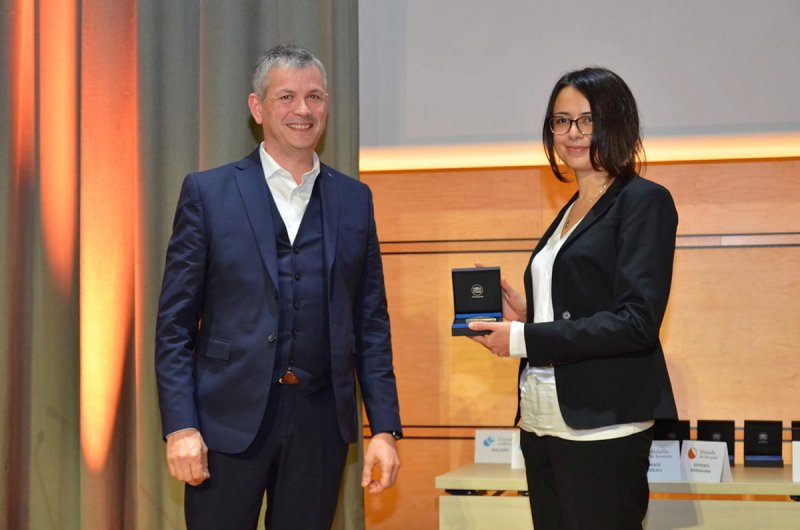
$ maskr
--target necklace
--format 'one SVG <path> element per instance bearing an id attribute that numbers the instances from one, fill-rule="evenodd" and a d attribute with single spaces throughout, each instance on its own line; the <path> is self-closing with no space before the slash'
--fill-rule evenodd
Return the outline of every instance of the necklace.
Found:
<path id="1" fill-rule="evenodd" d="M 606 183 L 595 196 L 588 200 L 587 205 L 589 205 L 596 200 L 599 196 L 603 194 L 610 185 L 611 181 L 609 179 Z M 567 231 L 571 223 L 572 208 L 565 222 L 564 229 L 562 230 Z M 576 201 L 576 204 L 580 200 L 580 196 Z"/>

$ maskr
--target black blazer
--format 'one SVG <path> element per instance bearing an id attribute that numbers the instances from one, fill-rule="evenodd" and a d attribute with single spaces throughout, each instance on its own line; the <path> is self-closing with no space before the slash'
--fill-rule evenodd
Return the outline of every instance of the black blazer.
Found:
<path id="1" fill-rule="evenodd" d="M 659 419 L 677 419 L 677 411 L 659 337 L 659 332 L 670 293 L 678 218 L 672 197 L 666 188 L 637 176 L 625 186 L 616 181 L 591 209 L 562 246 L 555 260 L 552 274 L 553 322 L 534 324 L 532 287 L 529 261 L 524 278 L 528 309 L 525 337 L 527 356 L 520 363 L 520 376 L 527 366 L 554 366 L 559 404 L 566 423 L 573 428 L 589 428 Z M 577 193 L 563 209 L 539 241 L 533 256 L 543 248 L 557 227 L 567 208 L 577 197 Z"/>

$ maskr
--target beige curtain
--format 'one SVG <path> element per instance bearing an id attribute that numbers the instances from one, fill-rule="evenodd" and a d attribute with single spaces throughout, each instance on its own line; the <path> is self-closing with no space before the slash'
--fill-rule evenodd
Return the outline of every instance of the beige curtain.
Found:
<path id="1" fill-rule="evenodd" d="M 165 464 L 153 369 L 154 320 L 166 247 L 180 184 L 186 173 L 239 159 L 255 147 L 259 137 L 246 107 L 251 65 L 262 52 L 278 43 L 294 43 L 316 52 L 327 66 L 332 101 L 328 129 L 319 153 L 325 162 L 357 178 L 358 126 L 357 0 L 207 0 L 0 0 L 0 283 L 0 527 L 11 529 L 182 529 L 182 486 L 169 477 Z M 363 528 L 363 498 L 360 486 L 360 447 L 352 448 L 336 528 Z"/>

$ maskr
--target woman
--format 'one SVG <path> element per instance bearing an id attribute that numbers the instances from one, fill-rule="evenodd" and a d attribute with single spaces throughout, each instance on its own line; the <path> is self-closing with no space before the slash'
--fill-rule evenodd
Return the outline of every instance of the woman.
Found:
<path id="1" fill-rule="evenodd" d="M 503 279 L 505 323 L 470 323 L 474 330 L 491 330 L 491 334 L 474 338 L 498 356 L 521 356 L 518 416 L 535 530 L 560 529 L 641 529 L 649 498 L 647 475 L 653 420 L 678 417 L 659 334 L 670 291 L 678 216 L 670 193 L 664 188 L 637 175 L 641 145 L 637 105 L 628 87 L 619 76 L 603 68 L 589 68 L 564 74 L 551 93 L 543 130 L 545 150 L 556 178 L 567 181 L 558 168 L 555 155 L 575 174 L 579 190 L 554 220 L 535 249 L 524 278 L 527 301 Z"/>

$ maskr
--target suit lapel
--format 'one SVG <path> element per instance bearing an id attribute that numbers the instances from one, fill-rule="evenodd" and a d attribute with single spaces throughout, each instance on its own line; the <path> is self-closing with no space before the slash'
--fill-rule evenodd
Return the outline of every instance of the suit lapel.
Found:
<path id="1" fill-rule="evenodd" d="M 331 271 L 335 256 L 339 223 L 340 209 L 340 196 L 339 189 L 330 169 L 325 164 L 320 164 L 320 174 L 318 178 L 320 179 L 320 203 L 322 212 L 323 245 L 325 260 L 325 273 L 327 281 L 329 298 L 331 293 Z"/>
<path id="2" fill-rule="evenodd" d="M 277 258 L 277 247 L 273 220 L 270 210 L 269 193 L 260 160 L 258 148 L 247 157 L 237 164 L 235 176 L 238 188 L 262 259 L 274 286 L 278 287 Z"/>
<path id="3" fill-rule="evenodd" d="M 527 317 L 529 322 L 533 322 L 533 298 L 531 274 L 532 258 L 538 254 L 550 238 L 560 222 L 567 209 L 577 198 L 578 194 L 576 192 L 565 206 L 561 209 L 555 220 L 551 224 L 547 231 L 543 234 L 536 246 L 529 261 L 524 274 L 524 283 L 527 303 Z"/>
<path id="4" fill-rule="evenodd" d="M 581 220 L 578 225 L 563 244 L 562 249 L 570 245 L 576 239 L 582 235 L 614 202 L 619 191 L 619 189 L 616 185 L 612 185 L 605 194 L 601 197 Z"/>

